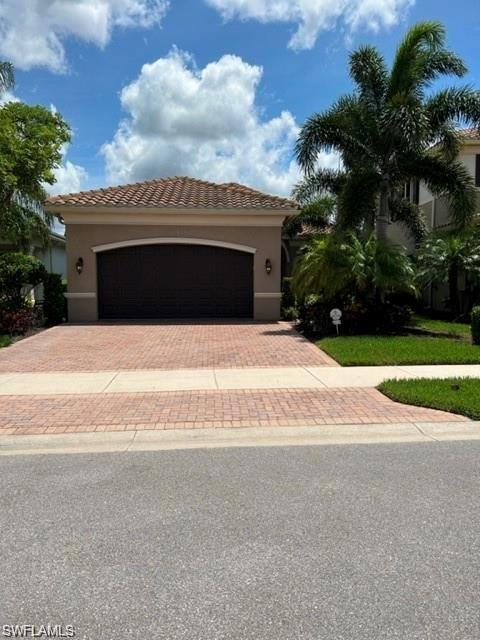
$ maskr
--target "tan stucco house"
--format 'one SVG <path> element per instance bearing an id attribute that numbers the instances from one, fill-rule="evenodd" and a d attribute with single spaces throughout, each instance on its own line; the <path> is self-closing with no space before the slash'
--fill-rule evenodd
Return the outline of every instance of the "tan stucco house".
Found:
<path id="1" fill-rule="evenodd" d="M 175 177 L 52 197 L 47 200 L 46 210 L 62 219 L 66 226 L 69 320 L 73 322 L 120 319 L 193 318 L 233 318 L 276 319 L 280 318 L 281 278 L 281 231 L 285 218 L 298 214 L 296 204 L 289 200 L 268 195 L 235 183 L 216 184 L 185 177 Z"/>

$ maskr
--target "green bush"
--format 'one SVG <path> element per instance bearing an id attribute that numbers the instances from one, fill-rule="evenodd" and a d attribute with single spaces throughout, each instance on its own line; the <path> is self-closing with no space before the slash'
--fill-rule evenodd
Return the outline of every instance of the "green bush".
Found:
<path id="1" fill-rule="evenodd" d="M 0 308 L 9 311 L 16 311 L 31 306 L 31 302 L 29 298 L 29 294 L 34 287 L 43 282 L 47 272 L 41 261 L 34 257 L 26 254 L 12 253 L 0 254 Z"/>
<path id="2" fill-rule="evenodd" d="M 45 320 L 47 325 L 54 325 L 62 323 L 66 318 L 66 300 L 64 294 L 65 288 L 62 282 L 62 278 L 59 274 L 49 273 L 44 277 L 44 298 L 43 309 Z"/>
<path id="3" fill-rule="evenodd" d="M 299 308 L 300 329 L 307 334 L 314 336 L 326 336 L 336 334 L 336 329 L 330 317 L 331 308 L 338 307 L 343 313 L 339 330 L 341 335 L 386 334 L 399 332 L 409 323 L 412 313 L 411 309 L 406 305 L 393 303 L 389 301 L 382 303 L 372 301 L 366 302 L 358 302 L 347 298 L 330 301 L 326 301 L 319 297 L 310 296 Z"/>
<path id="4" fill-rule="evenodd" d="M 476 306 L 472 308 L 471 317 L 471 324 L 472 342 L 476 345 L 480 345 L 480 306 Z"/>

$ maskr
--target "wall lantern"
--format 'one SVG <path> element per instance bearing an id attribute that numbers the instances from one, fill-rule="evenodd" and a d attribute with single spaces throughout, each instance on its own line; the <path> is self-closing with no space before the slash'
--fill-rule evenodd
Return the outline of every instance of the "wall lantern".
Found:
<path id="1" fill-rule="evenodd" d="M 82 257 L 79 257 L 76 262 L 75 266 L 76 270 L 79 275 L 83 272 L 84 262 L 84 261 Z"/>
<path id="2" fill-rule="evenodd" d="M 265 269 L 267 274 L 270 275 L 270 274 L 272 270 L 272 265 L 271 260 L 267 258 L 265 262 Z"/>

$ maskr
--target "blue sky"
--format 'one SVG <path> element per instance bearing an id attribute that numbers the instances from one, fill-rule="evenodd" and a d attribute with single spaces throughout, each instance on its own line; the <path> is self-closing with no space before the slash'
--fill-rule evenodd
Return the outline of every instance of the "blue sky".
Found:
<path id="1" fill-rule="evenodd" d="M 478 0 L 291 0 L 288 4 L 279 0 L 170 0 L 121 0 L 0 0 L 1 57 L 14 60 L 17 70 L 16 96 L 26 102 L 55 106 L 72 126 L 73 136 L 56 191 L 74 190 L 180 173 L 218 181 L 237 180 L 268 191 L 286 194 L 298 176 L 291 149 L 299 126 L 308 115 L 329 105 L 334 99 L 351 88 L 346 69 L 349 50 L 366 41 L 377 45 L 390 61 L 398 41 L 407 26 L 422 19 L 438 19 L 446 25 L 449 45 L 466 60 L 471 73 L 463 81 L 480 87 L 480 8 Z M 337 158 L 325 156 L 323 162 L 334 166 Z"/>

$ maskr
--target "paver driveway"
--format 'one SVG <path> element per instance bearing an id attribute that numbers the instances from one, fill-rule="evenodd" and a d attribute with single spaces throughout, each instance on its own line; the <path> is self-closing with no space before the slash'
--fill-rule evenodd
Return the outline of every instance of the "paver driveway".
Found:
<path id="1" fill-rule="evenodd" d="M 42 396 L 0 396 L 0 435 L 159 429 L 211 428 L 221 427 L 298 426 L 330 424 L 408 423 L 465 421 L 466 418 L 439 411 L 395 403 L 374 389 L 284 389 L 278 390 L 193 391 L 185 392 L 100 394 Z"/>
<path id="2" fill-rule="evenodd" d="M 259 387 L 255 389 L 201 390 L 162 392 L 87 393 L 82 395 L 38 393 L 32 392 L 27 395 L 0 395 L 0 435 L 136 429 L 152 429 L 339 424 L 348 424 L 461 420 L 459 416 L 394 403 L 373 389 L 327 389 L 323 388 L 267 389 Z M 170 370 L 203 368 L 294 367 L 337 364 L 296 332 L 289 323 L 219 322 L 196 322 L 71 325 L 58 326 L 0 351 L 0 373 L 89 372 L 131 370 Z"/>
<path id="3" fill-rule="evenodd" d="M 69 325 L 57 326 L 7 349 L 0 350 L 0 372 L 93 371 L 110 370 L 172 369 L 214 367 L 267 367 L 335 364 L 329 357 L 304 338 L 288 322 L 257 323 L 252 322 L 176 321 L 150 324 L 117 324 Z"/>

